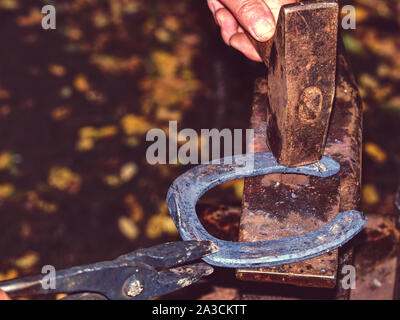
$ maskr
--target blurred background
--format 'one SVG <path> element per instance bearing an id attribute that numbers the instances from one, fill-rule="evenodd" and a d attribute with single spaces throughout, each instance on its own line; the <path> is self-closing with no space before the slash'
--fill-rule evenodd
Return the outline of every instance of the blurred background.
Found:
<path id="1" fill-rule="evenodd" d="M 42 265 L 50 264 L 60 268 L 114 258 L 120 254 L 168 241 L 180 239 L 166 207 L 165 198 L 169 184 L 189 166 L 169 165 L 149 165 L 146 160 L 146 132 L 152 128 L 168 129 L 168 120 L 178 120 L 178 129 L 192 128 L 199 132 L 201 128 L 247 128 L 249 123 L 253 81 L 265 73 L 263 65 L 248 61 L 239 53 L 225 46 L 204 0 L 62 0 L 54 1 L 0 0 L 0 35 L 2 46 L 0 53 L 0 280 L 41 272 Z M 387 298 L 390 291 L 387 287 L 395 269 L 399 233 L 396 225 L 398 213 L 394 205 L 400 178 L 400 5 L 397 0 L 349 0 L 342 3 L 355 5 L 357 10 L 357 29 L 344 32 L 344 39 L 364 102 L 363 210 L 371 218 L 358 251 L 357 270 L 370 275 L 360 284 L 371 289 L 375 298 Z M 202 205 L 228 204 L 240 206 L 243 181 L 225 184 L 202 198 Z M 49 3 L 56 7 L 56 30 L 43 30 L 41 7 Z"/>

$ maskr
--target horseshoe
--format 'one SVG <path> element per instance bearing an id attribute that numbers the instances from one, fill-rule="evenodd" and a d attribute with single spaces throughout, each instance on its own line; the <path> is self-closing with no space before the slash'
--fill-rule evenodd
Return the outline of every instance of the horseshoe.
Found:
<path id="1" fill-rule="evenodd" d="M 216 253 L 202 259 L 211 265 L 230 268 L 241 268 L 266 267 L 296 262 L 318 256 L 341 246 L 350 240 L 362 230 L 367 220 L 363 213 L 355 210 L 338 213 L 336 217 L 324 225 L 315 230 L 300 235 L 274 240 L 255 242 L 233 242 L 216 238 L 209 234 L 202 225 L 196 213 L 196 203 L 204 193 L 216 186 L 225 182 L 246 177 L 276 173 L 286 173 L 308 175 L 324 178 L 329 177 L 339 172 L 340 164 L 328 157 L 324 157 L 318 162 L 307 166 L 287 167 L 278 164 L 272 153 L 255 153 L 223 158 L 206 164 L 199 165 L 189 170 L 177 178 L 170 187 L 166 199 L 170 213 L 183 240 L 211 240 L 220 250 Z"/>

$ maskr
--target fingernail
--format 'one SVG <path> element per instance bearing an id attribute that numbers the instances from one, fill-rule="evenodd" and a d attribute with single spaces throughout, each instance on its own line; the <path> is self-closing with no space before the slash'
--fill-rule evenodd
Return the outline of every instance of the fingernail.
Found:
<path id="1" fill-rule="evenodd" d="M 273 35 L 274 29 L 274 25 L 270 22 L 267 20 L 262 19 L 257 22 L 251 27 L 250 26 L 250 31 L 252 31 L 254 37 L 259 41 L 266 41 L 270 39 Z"/>
<path id="2" fill-rule="evenodd" d="M 217 24 L 221 27 L 222 25 L 222 21 L 220 15 L 216 14 L 215 16 Z"/>

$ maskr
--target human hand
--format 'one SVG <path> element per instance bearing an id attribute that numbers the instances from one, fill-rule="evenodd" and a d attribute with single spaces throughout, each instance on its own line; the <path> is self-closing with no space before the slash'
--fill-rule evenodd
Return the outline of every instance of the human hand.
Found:
<path id="1" fill-rule="evenodd" d="M 292 3 L 298 2 L 300 0 L 207 0 L 210 9 L 217 23 L 221 29 L 221 34 L 223 39 L 226 44 L 238 50 L 251 60 L 261 62 L 262 60 L 258 53 L 244 31 L 245 28 L 251 34 L 253 38 L 261 42 L 264 42 L 272 38 L 275 32 L 276 22 L 278 18 L 281 6 Z"/>
<path id="2" fill-rule="evenodd" d="M 0 300 L 11 300 L 7 294 L 5 292 L 0 289 Z"/>

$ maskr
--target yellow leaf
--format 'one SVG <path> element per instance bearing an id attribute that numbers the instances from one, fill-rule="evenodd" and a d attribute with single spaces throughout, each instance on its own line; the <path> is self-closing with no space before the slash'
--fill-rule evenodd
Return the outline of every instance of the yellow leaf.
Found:
<path id="1" fill-rule="evenodd" d="M 112 187 L 117 187 L 122 184 L 118 176 L 114 175 L 107 175 L 106 177 L 105 175 L 104 181 L 106 184 Z"/>
<path id="2" fill-rule="evenodd" d="M 98 134 L 98 130 L 95 128 L 90 126 L 86 126 L 81 128 L 80 127 L 78 135 L 83 139 L 92 138 L 97 138 Z"/>
<path id="3" fill-rule="evenodd" d="M 54 75 L 58 77 L 61 77 L 65 75 L 66 74 L 66 70 L 64 66 L 57 64 L 50 64 L 48 68 L 49 72 Z"/>
<path id="4" fill-rule="evenodd" d="M 130 162 L 123 165 L 120 170 L 120 177 L 123 182 L 127 182 L 131 180 L 136 174 L 138 170 L 138 168 L 136 164 L 132 162 Z"/>
<path id="5" fill-rule="evenodd" d="M 16 21 L 17 21 L 17 25 L 21 27 L 28 27 L 37 25 L 41 25 L 40 24 L 43 18 L 43 15 L 39 9 L 35 8 L 33 9 L 31 9 L 28 15 L 24 16 L 19 16 Z"/>
<path id="6" fill-rule="evenodd" d="M 31 230 L 32 232 L 30 225 L 28 223 L 24 222 L 22 222 L 21 225 L 20 234 L 23 239 L 29 238 L 31 235 Z"/>
<path id="7" fill-rule="evenodd" d="M 19 4 L 18 0 L 0 0 L 0 9 L 10 10 L 14 10 L 19 8 Z"/>
<path id="8" fill-rule="evenodd" d="M 15 260 L 14 265 L 19 268 L 22 269 L 28 269 L 36 265 L 39 260 L 39 255 L 35 252 L 30 252 Z"/>
<path id="9" fill-rule="evenodd" d="M 9 169 L 12 165 L 13 164 L 12 157 L 11 153 L 7 152 L 4 152 L 0 154 L 0 170 L 2 170 Z"/>
<path id="10" fill-rule="evenodd" d="M 131 219 L 135 222 L 138 222 L 142 220 L 144 214 L 143 213 L 143 209 L 139 202 L 137 200 L 135 196 L 131 194 L 128 194 L 124 199 L 125 204 L 128 208 L 130 215 Z"/>
<path id="11" fill-rule="evenodd" d="M 136 239 L 139 235 L 139 230 L 136 224 L 132 220 L 127 217 L 123 216 L 121 216 L 118 220 L 118 226 L 121 233 L 128 239 L 132 241 Z"/>
<path id="12" fill-rule="evenodd" d="M 370 11 L 367 10 L 360 6 L 358 6 L 356 12 L 356 19 L 357 23 L 361 23 L 361 22 L 366 20 L 368 18 Z"/>
<path id="13" fill-rule="evenodd" d="M 94 146 L 94 140 L 91 138 L 83 138 L 79 140 L 76 145 L 76 149 L 80 151 L 84 151 L 91 150 Z"/>
<path id="14" fill-rule="evenodd" d="M 110 125 L 109 126 L 105 126 L 100 128 L 98 132 L 99 136 L 99 138 L 106 138 L 114 136 L 118 133 L 118 129 L 116 126 Z"/>
<path id="15" fill-rule="evenodd" d="M 180 23 L 179 19 L 174 16 L 166 16 L 168 17 L 164 18 L 163 23 L 166 28 L 174 32 L 178 31 L 180 27 Z"/>
<path id="16" fill-rule="evenodd" d="M 362 74 L 361 74 L 359 78 L 360 84 L 366 88 L 371 88 L 373 89 L 378 87 L 379 85 L 378 81 L 372 76 L 370 74 L 364 73 Z"/>
<path id="17" fill-rule="evenodd" d="M 374 205 L 378 203 L 380 199 L 379 196 L 378 192 L 375 186 L 370 184 L 369 185 L 365 185 L 362 190 L 362 199 L 365 204 L 370 205 Z"/>
<path id="18" fill-rule="evenodd" d="M 144 117 L 140 116 L 136 116 L 132 114 L 126 114 L 121 120 L 121 125 L 124 131 L 127 135 L 140 134 L 144 134 L 153 127 L 151 125 Z"/>
<path id="19" fill-rule="evenodd" d="M 124 140 L 126 145 L 130 147 L 135 147 L 139 145 L 140 143 L 140 142 L 137 137 L 133 136 L 129 136 Z"/>
<path id="20" fill-rule="evenodd" d="M 94 55 L 90 58 L 90 62 L 94 64 L 102 71 L 106 73 L 117 74 L 125 72 L 135 72 L 142 62 L 142 59 L 138 56 L 134 55 L 126 59 L 108 55 Z"/>
<path id="21" fill-rule="evenodd" d="M 66 27 L 65 29 L 65 33 L 66 37 L 67 37 L 72 40 L 77 40 L 81 39 L 82 35 L 82 31 L 77 27 Z"/>
<path id="22" fill-rule="evenodd" d="M 67 98 L 71 97 L 72 93 L 72 89 L 68 86 L 63 86 L 65 87 L 62 87 L 59 93 L 61 98 L 67 99 Z"/>
<path id="23" fill-rule="evenodd" d="M 158 238 L 164 234 L 165 233 L 169 235 L 173 235 L 173 236 L 177 235 L 177 230 L 172 219 L 168 216 L 163 214 L 159 214 L 152 216 L 149 220 L 146 227 L 146 234 L 149 239 L 154 239 Z"/>
<path id="24" fill-rule="evenodd" d="M 4 281 L 13 279 L 18 277 L 18 271 L 15 269 L 10 269 L 5 273 L 0 273 L 0 281 Z"/>
<path id="25" fill-rule="evenodd" d="M 182 117 L 182 111 L 180 110 L 171 110 L 168 108 L 161 106 L 157 108 L 156 113 L 156 118 L 159 120 L 174 121 L 172 120 L 179 121 L 180 121 Z"/>
<path id="26" fill-rule="evenodd" d="M 48 213 L 52 213 L 56 211 L 57 211 L 58 208 L 56 204 L 39 199 L 36 203 L 36 207 L 40 210 Z"/>
<path id="27" fill-rule="evenodd" d="M 167 43 L 171 41 L 171 37 L 170 33 L 166 30 L 162 28 L 157 28 L 159 29 L 156 29 L 154 34 L 159 41 L 163 43 Z"/>
<path id="28" fill-rule="evenodd" d="M 8 198 L 15 193 L 15 188 L 12 184 L 8 183 L 3 183 L 5 184 L 0 184 L 0 200 Z"/>
<path id="29" fill-rule="evenodd" d="M 77 174 L 73 172 L 67 167 L 52 167 L 49 172 L 48 179 L 48 184 L 53 187 L 57 189 L 62 191 L 66 191 L 72 194 L 78 192 L 81 186 L 81 177 Z"/>
<path id="30" fill-rule="evenodd" d="M 383 163 L 386 162 L 387 158 L 387 154 L 376 144 L 372 142 L 366 142 L 364 147 L 365 153 L 375 161 L 379 163 Z"/>
<path id="31" fill-rule="evenodd" d="M 151 57 L 157 71 L 163 76 L 170 76 L 176 73 L 178 69 L 179 65 L 179 57 L 165 51 L 154 51 Z"/>
<path id="32" fill-rule="evenodd" d="M 234 192 L 237 199 L 242 199 L 243 192 L 244 186 L 244 179 L 236 179 L 238 180 L 233 180 L 235 181 L 234 186 Z"/>
<path id="33" fill-rule="evenodd" d="M 92 101 L 98 103 L 105 103 L 103 102 L 107 99 L 106 98 L 101 92 L 93 90 L 88 90 L 90 91 L 85 92 L 85 96 L 88 101 Z"/>
<path id="34" fill-rule="evenodd" d="M 67 118 L 71 111 L 68 107 L 64 106 L 59 106 L 61 107 L 57 107 L 51 111 L 51 117 L 55 120 L 62 120 L 66 118 Z"/>
<path id="35" fill-rule="evenodd" d="M 84 92 L 88 91 L 91 88 L 87 78 L 84 74 L 80 74 L 76 76 L 74 80 L 74 86 L 77 91 Z"/>

